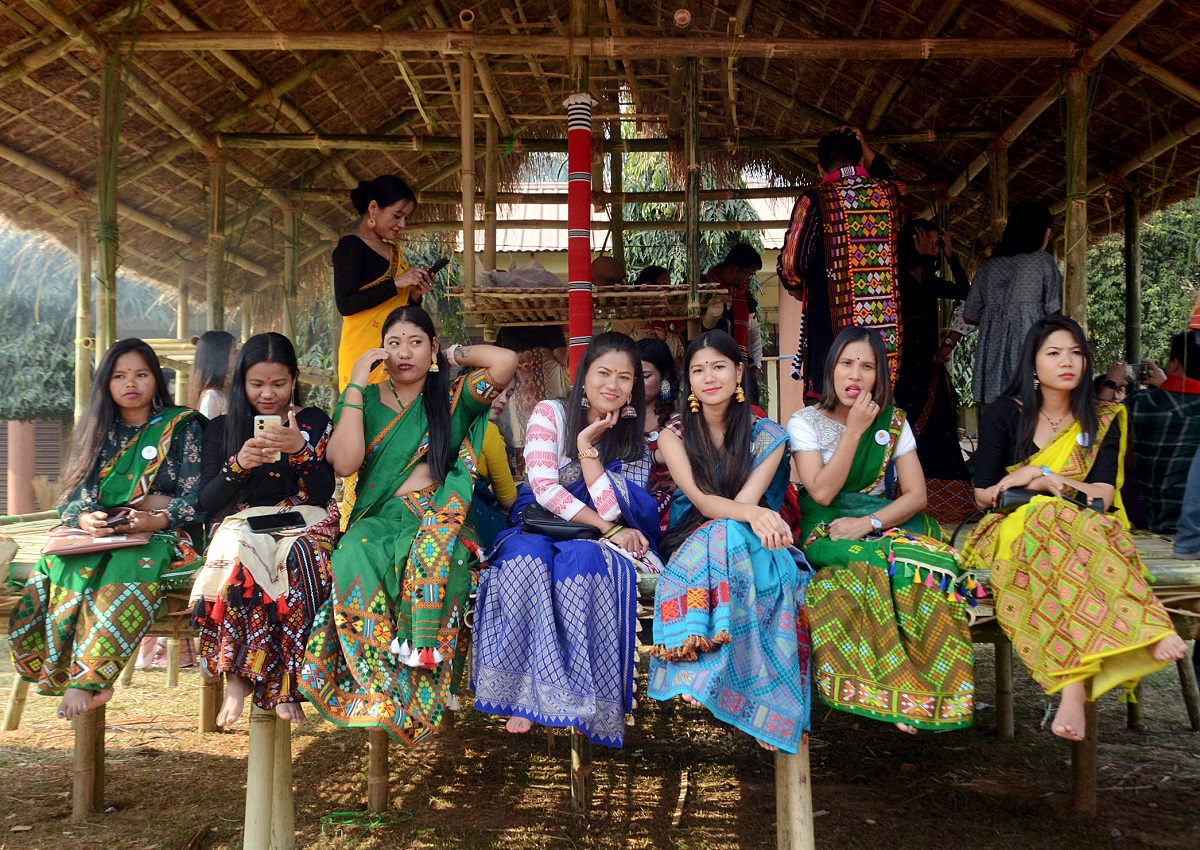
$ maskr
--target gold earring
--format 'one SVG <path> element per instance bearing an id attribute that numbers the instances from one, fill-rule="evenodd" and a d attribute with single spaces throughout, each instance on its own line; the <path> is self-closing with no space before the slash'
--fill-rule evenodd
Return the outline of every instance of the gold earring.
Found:
<path id="1" fill-rule="evenodd" d="M 373 229 L 376 225 L 376 218 L 372 215 L 368 220 L 368 226 Z"/>
<path id="2" fill-rule="evenodd" d="M 746 400 L 745 394 L 742 385 L 741 381 L 739 380 L 736 386 L 735 393 L 735 398 L 738 403 L 744 403 Z"/>
<path id="3" fill-rule="evenodd" d="M 693 390 L 688 394 L 688 402 L 691 413 L 698 413 L 700 408 L 700 404 Z"/>
<path id="4" fill-rule="evenodd" d="M 429 371 L 432 372 L 439 372 L 440 368 L 438 363 L 437 354 L 435 351 L 432 355 L 432 359 L 431 364 Z"/>

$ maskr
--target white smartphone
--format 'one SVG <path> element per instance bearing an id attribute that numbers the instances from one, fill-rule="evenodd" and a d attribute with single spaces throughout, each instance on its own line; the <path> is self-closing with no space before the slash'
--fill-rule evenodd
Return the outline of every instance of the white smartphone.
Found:
<path id="1" fill-rule="evenodd" d="M 270 426 L 282 427 L 282 418 L 278 415 L 256 415 L 254 418 L 254 426 L 255 436 L 259 436 L 265 433 Z M 280 461 L 281 453 L 277 451 L 270 455 L 265 456 L 272 462 Z"/>

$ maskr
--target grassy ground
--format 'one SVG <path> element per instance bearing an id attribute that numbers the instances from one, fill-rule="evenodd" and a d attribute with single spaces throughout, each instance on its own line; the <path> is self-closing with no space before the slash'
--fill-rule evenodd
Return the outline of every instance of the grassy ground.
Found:
<path id="1" fill-rule="evenodd" d="M 567 736 L 507 736 L 497 718 L 461 711 L 455 730 L 412 752 L 392 751 L 391 774 L 397 825 L 369 830 L 322 824 L 322 816 L 364 808 L 367 735 L 310 718 L 294 737 L 297 846 L 317 848 L 461 848 L 465 850 L 519 850 L 659 847 L 692 850 L 775 847 L 773 762 L 746 736 L 728 731 L 698 710 L 643 701 L 623 751 L 595 748 L 595 801 L 587 814 L 571 814 L 566 780 Z M 974 731 L 904 736 L 891 727 L 816 708 L 812 751 L 818 848 L 1090 850 L 1109 847 L 1193 850 L 1200 846 L 1197 783 L 1200 779 L 1200 737 L 1189 733 L 1173 665 L 1144 682 L 1145 734 L 1125 730 L 1124 707 L 1111 695 L 1101 701 L 1100 815 L 1092 821 L 1070 813 L 1070 747 L 1039 728 L 1048 702 L 1022 669 L 1017 671 L 1017 737 L 1013 742 L 995 739 L 990 647 L 978 647 L 981 708 Z M 69 824 L 72 732 L 52 715 L 56 701 L 31 694 L 20 731 L 0 733 L 0 848 L 106 848 L 174 850 L 205 826 L 212 831 L 192 848 L 240 848 L 248 735 L 245 721 L 231 732 L 201 736 L 195 732 L 199 675 L 185 670 L 179 689 L 167 691 L 163 672 L 139 673 L 130 689 L 119 689 L 108 711 L 107 812 L 84 825 Z M 670 825 L 685 776 L 688 790 L 679 826 Z M 0 671 L 6 685 L 11 675 L 5 646 Z"/>

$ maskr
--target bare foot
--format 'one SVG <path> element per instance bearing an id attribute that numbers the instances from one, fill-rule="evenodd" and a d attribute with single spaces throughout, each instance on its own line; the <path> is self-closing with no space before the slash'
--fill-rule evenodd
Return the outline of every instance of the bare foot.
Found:
<path id="1" fill-rule="evenodd" d="M 81 688 L 67 688 L 57 710 L 58 717 L 69 721 L 109 701 L 114 693 L 111 687 L 98 691 L 94 691 Z"/>
<path id="2" fill-rule="evenodd" d="M 1052 731 L 1056 736 L 1072 741 L 1083 741 L 1086 733 L 1085 710 L 1086 689 L 1084 682 L 1077 682 L 1066 686 L 1063 690 L 1059 707 L 1052 722 Z"/>
<path id="3" fill-rule="evenodd" d="M 702 703 L 693 696 L 684 692 L 680 697 L 686 704 L 698 707 L 703 707 Z"/>
<path id="4" fill-rule="evenodd" d="M 769 752 L 778 752 L 778 747 L 756 738 L 756 740 L 760 747 Z"/>
<path id="5" fill-rule="evenodd" d="M 918 731 L 916 727 L 900 722 L 896 722 L 895 725 L 899 730 L 907 734 L 916 735 Z"/>
<path id="6" fill-rule="evenodd" d="M 532 722 L 525 718 L 514 716 L 509 718 L 505 727 L 508 732 L 516 734 L 527 733 L 532 727 Z"/>
<path id="7" fill-rule="evenodd" d="M 1151 650 L 1153 658 L 1158 661 L 1180 660 L 1187 656 L 1187 646 L 1185 641 L 1177 634 L 1172 633 L 1164 637 L 1153 646 Z"/>
<path id="8" fill-rule="evenodd" d="M 245 699 L 250 692 L 250 686 L 248 680 L 241 676 L 234 674 L 227 674 L 226 680 L 224 701 L 216 718 L 216 724 L 223 728 L 236 723 L 243 711 Z"/>
<path id="9" fill-rule="evenodd" d="M 302 723 L 305 719 L 305 715 L 301 703 L 297 702 L 278 703 L 275 707 L 275 712 L 279 718 L 292 723 Z"/>

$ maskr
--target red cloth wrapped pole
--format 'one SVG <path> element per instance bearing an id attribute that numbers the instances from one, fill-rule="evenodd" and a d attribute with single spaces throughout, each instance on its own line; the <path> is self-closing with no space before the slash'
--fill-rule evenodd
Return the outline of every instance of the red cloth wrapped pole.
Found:
<path id="1" fill-rule="evenodd" d="M 579 363 L 591 338 L 593 322 L 593 308 L 591 270 L 591 164 L 592 142 L 591 117 L 593 100 L 588 93 L 576 93 L 564 102 L 568 115 L 568 260 L 570 373 L 573 381 Z"/>

